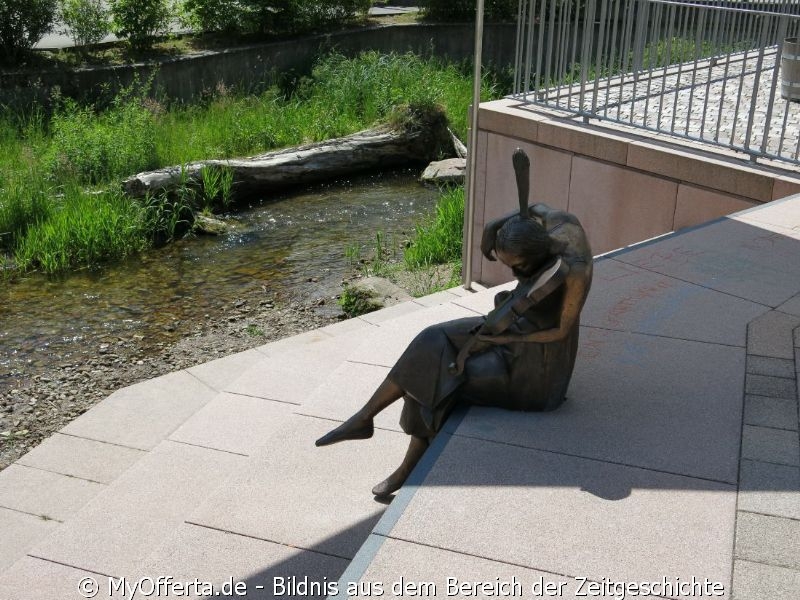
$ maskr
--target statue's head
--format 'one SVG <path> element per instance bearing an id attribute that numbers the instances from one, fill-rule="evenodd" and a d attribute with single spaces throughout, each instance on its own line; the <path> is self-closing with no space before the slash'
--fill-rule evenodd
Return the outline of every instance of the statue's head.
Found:
<path id="1" fill-rule="evenodd" d="M 515 276 L 523 278 L 532 276 L 546 264 L 551 257 L 552 241 L 543 226 L 537 221 L 530 218 L 515 215 L 507 220 L 497 232 L 494 247 L 498 259 L 511 268 Z"/>

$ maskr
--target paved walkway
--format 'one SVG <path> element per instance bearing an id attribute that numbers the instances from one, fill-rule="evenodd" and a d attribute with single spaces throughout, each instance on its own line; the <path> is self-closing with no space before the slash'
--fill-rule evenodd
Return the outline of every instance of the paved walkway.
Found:
<path id="1" fill-rule="evenodd" d="M 373 440 L 315 449 L 312 441 L 362 404 L 412 337 L 427 324 L 488 311 L 496 289 L 473 293 L 454 289 L 119 390 L 0 473 L 0 597 L 4 600 L 68 600 L 91 595 L 97 582 L 99 598 L 161 597 L 204 591 L 204 581 L 220 592 L 252 598 L 333 596 L 339 580 L 361 582 L 363 595 L 434 597 L 582 597 L 620 598 L 619 582 L 657 582 L 657 597 L 691 597 L 674 587 L 693 580 L 739 600 L 794 599 L 800 586 L 800 450 L 796 380 L 800 350 L 800 195 L 598 259 L 594 285 L 583 316 L 580 352 L 567 403 L 554 413 L 534 414 L 474 408 L 454 416 L 388 510 L 368 493 L 399 461 L 408 440 L 398 429 L 398 403 L 379 416 Z M 448 579 L 495 584 L 449 594 Z"/>

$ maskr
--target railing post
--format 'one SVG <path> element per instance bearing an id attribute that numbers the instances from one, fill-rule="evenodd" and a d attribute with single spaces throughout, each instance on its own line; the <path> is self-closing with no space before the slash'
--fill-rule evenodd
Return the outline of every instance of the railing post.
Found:
<path id="1" fill-rule="evenodd" d="M 782 39 L 800 35 L 800 0 L 780 0 L 755 4 L 718 0 L 586 0 L 580 8 L 581 18 L 567 20 L 574 3 L 563 0 L 531 0 L 519 6 L 520 19 L 528 18 L 528 22 L 519 24 L 518 67 L 526 72 L 517 74 L 517 99 L 581 116 L 585 120 L 596 118 L 731 149 L 750 155 L 752 160 L 763 157 L 800 164 L 800 137 L 797 124 L 798 103 L 783 101 L 777 91 Z M 597 15 L 600 21 L 598 30 L 594 21 Z"/>
<path id="2" fill-rule="evenodd" d="M 777 51 L 775 57 L 775 62 L 767 107 L 767 112 L 765 116 L 765 126 L 760 151 L 762 155 L 766 153 L 767 148 L 774 105 L 779 76 L 783 46 L 783 41 L 786 36 L 788 25 L 788 18 L 782 15 L 779 20 L 777 35 Z"/>
<path id="3" fill-rule="evenodd" d="M 633 48 L 633 69 L 634 73 L 640 72 L 643 67 L 643 59 L 646 37 L 644 33 L 649 19 L 649 4 L 648 0 L 640 0 L 636 3 L 638 8 L 636 12 L 636 30 Z"/>
<path id="4" fill-rule="evenodd" d="M 478 118 L 480 99 L 481 85 L 482 47 L 484 23 L 484 0 L 477 0 L 476 12 L 473 84 L 473 99 L 469 135 L 467 162 L 468 166 L 466 177 L 467 201 L 465 205 L 465 233 L 464 238 L 465 248 L 464 271 L 462 275 L 463 286 L 467 289 L 472 289 L 472 262 L 474 235 L 475 184 L 477 165 Z"/>

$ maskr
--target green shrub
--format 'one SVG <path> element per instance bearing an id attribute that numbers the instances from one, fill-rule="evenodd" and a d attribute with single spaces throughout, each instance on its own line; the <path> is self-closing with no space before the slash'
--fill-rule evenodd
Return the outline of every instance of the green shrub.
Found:
<path id="1" fill-rule="evenodd" d="M 81 107 L 67 99 L 62 108 L 53 115 L 51 123 L 52 138 L 45 156 L 46 169 L 54 177 L 61 180 L 75 180 L 86 183 L 99 183 L 115 178 L 126 177 L 137 172 L 153 168 L 157 165 L 156 143 L 153 137 L 153 115 L 144 105 L 142 98 L 129 89 L 119 94 L 106 111 L 98 112 L 92 107 Z"/>
<path id="2" fill-rule="evenodd" d="M 199 29 L 206 31 L 219 31 L 247 33 L 293 34 L 332 26 L 346 22 L 354 18 L 357 14 L 366 12 L 372 4 L 370 0 L 185 0 L 184 9 L 188 22 Z"/>
<path id="3" fill-rule="evenodd" d="M 51 30 L 57 11 L 57 0 L 0 0 L 0 60 L 7 60 L 16 58 L 21 52 L 29 49 Z"/>
<path id="4" fill-rule="evenodd" d="M 142 50 L 150 48 L 157 37 L 168 32 L 171 20 L 175 12 L 175 8 L 170 0 L 111 0 L 110 4 L 113 17 L 113 30 L 116 35 L 122 38 L 127 38 L 133 49 Z"/>
<path id="5" fill-rule="evenodd" d="M 450 21 L 466 21 L 470 22 L 475 20 L 476 5 L 474 0 L 420 0 L 419 5 L 423 8 L 425 16 L 433 20 Z M 518 0 L 486 0 L 484 8 L 485 19 L 492 21 L 511 21 L 516 19 L 518 8 Z"/>
<path id="6" fill-rule="evenodd" d="M 346 286 L 338 300 L 338 302 L 344 312 L 350 319 L 364 314 L 378 310 L 383 307 L 380 303 L 376 301 L 374 294 L 368 290 Z"/>
<path id="7" fill-rule="evenodd" d="M 99 43 L 111 30 L 110 14 L 102 0 L 60 0 L 60 18 L 67 27 L 62 33 L 67 34 L 73 39 L 75 45 L 79 47 Z"/>
<path id="8" fill-rule="evenodd" d="M 415 269 L 437 264 L 443 264 L 461 260 L 463 239 L 464 195 L 464 187 L 448 189 L 438 201 L 435 215 L 432 219 L 417 226 L 414 238 L 404 255 L 405 263 L 409 269 Z"/>
<path id="9" fill-rule="evenodd" d="M 185 0 L 181 7 L 181 17 L 186 25 L 197 31 L 235 33 L 244 32 L 248 29 L 247 24 L 248 11 L 240 0 Z"/>

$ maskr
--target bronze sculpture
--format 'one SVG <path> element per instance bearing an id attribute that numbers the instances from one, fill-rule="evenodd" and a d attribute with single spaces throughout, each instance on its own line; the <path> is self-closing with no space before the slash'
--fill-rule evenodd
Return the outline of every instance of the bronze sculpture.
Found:
<path id="1" fill-rule="evenodd" d="M 321 446 L 352 439 L 366 439 L 373 435 L 373 417 L 400 397 L 406 399 L 399 424 L 412 438 L 401 466 L 371 491 L 377 496 L 387 496 L 400 488 L 457 402 L 530 411 L 548 411 L 557 408 L 564 400 L 577 352 L 580 313 L 590 288 L 592 276 L 592 253 L 584 231 L 575 215 L 542 204 L 528 205 L 529 160 L 519 148 L 513 158 L 519 196 L 520 210 L 485 225 L 481 243 L 482 253 L 490 260 L 497 258 L 511 269 L 519 282 L 514 290 L 499 293 L 495 298 L 495 309 L 485 317 L 462 318 L 425 328 L 409 345 L 385 379 L 364 406 L 346 421 L 318 440 L 315 445 Z"/>

